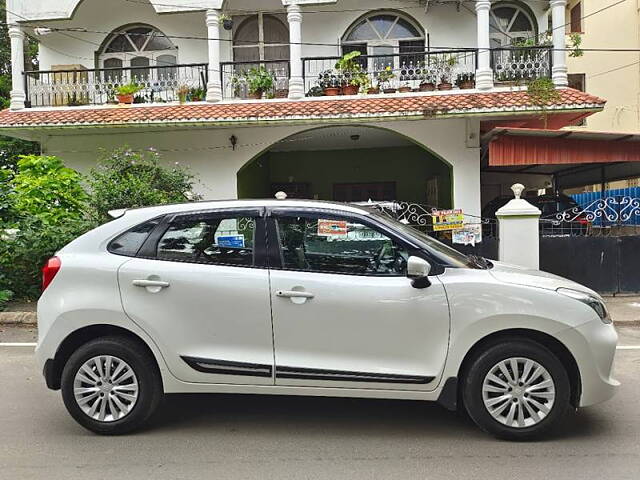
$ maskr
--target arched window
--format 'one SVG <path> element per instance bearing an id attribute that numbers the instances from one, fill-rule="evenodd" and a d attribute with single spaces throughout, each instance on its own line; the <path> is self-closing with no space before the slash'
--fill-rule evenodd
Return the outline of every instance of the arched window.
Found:
<path id="1" fill-rule="evenodd" d="M 104 68 L 112 68 L 116 69 L 105 72 L 105 76 L 110 76 L 115 79 L 119 79 L 124 75 L 125 69 L 131 68 L 130 73 L 130 81 L 147 80 L 151 76 L 169 78 L 175 75 L 175 67 L 171 67 L 177 64 L 177 49 L 173 44 L 170 39 L 157 29 L 148 25 L 137 25 L 120 28 L 116 30 L 108 37 L 99 53 L 99 67 Z M 152 69 L 148 68 L 156 66 L 164 68 Z"/>
<path id="2" fill-rule="evenodd" d="M 378 56 L 400 54 L 399 64 L 417 63 L 421 58 L 411 53 L 425 52 L 425 34 L 421 27 L 414 21 L 405 15 L 391 11 L 387 12 L 372 12 L 357 20 L 346 32 L 342 38 L 342 50 L 343 54 L 353 51 L 359 51 L 364 55 L 374 56 L 371 68 L 378 68 L 389 63 L 389 57 L 374 58 Z"/>
<path id="3" fill-rule="evenodd" d="M 233 38 L 233 53 L 235 62 L 254 62 L 274 60 L 289 60 L 289 33 L 288 28 L 278 16 L 259 13 L 245 18 L 234 31 Z"/>
<path id="4" fill-rule="evenodd" d="M 491 45 L 494 49 L 503 46 L 509 46 L 515 43 L 537 38 L 537 29 L 535 20 L 529 9 L 517 3 L 505 2 L 500 2 L 493 5 L 490 12 L 490 33 Z"/>

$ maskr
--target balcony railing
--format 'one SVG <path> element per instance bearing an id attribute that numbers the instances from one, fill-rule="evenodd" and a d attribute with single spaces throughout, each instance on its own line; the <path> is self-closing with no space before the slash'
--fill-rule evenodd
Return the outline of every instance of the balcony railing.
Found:
<path id="1" fill-rule="evenodd" d="M 247 62 L 225 62 L 221 63 L 222 86 L 224 99 L 247 99 L 251 98 L 255 99 L 266 98 L 286 98 L 288 95 L 288 88 L 290 72 L 290 65 L 289 60 L 268 60 L 270 61 Z M 271 77 L 272 86 L 269 88 L 256 90 L 256 84 L 255 80 L 261 71 L 266 70 Z"/>
<path id="2" fill-rule="evenodd" d="M 552 47 L 548 46 L 542 47 L 516 47 L 497 49 L 492 49 L 491 54 L 492 68 L 494 72 L 494 80 L 497 82 L 512 82 L 516 83 L 531 80 L 542 77 L 550 77 L 552 66 Z"/>
<path id="3" fill-rule="evenodd" d="M 25 84 L 28 106 L 36 107 L 98 105 L 116 102 L 117 87 L 134 82 L 142 88 L 135 96 L 134 103 L 167 102 L 179 100 L 180 94 L 185 95 L 191 100 L 204 100 L 207 82 L 207 64 L 186 64 L 184 65 L 156 66 L 144 67 L 35 71 L 25 72 Z"/>
<path id="4" fill-rule="evenodd" d="M 355 84 L 362 90 L 366 89 L 370 93 L 381 91 L 388 93 L 399 91 L 411 91 L 448 90 L 457 85 L 461 88 L 473 88 L 475 84 L 475 73 L 477 61 L 477 49 L 461 49 L 459 50 L 433 51 L 377 55 L 361 55 L 355 59 L 360 66 L 360 72 L 342 71 L 335 66 L 340 57 L 312 57 L 303 59 L 305 87 L 309 95 L 336 94 L 336 90 L 354 91 L 352 88 L 344 89 Z"/>

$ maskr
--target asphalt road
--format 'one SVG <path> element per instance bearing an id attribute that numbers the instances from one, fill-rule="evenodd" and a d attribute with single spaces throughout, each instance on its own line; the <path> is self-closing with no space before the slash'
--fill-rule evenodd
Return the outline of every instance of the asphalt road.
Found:
<path id="1" fill-rule="evenodd" d="M 32 347 L 0 347 L 0 479 L 203 479 L 286 479 L 290 478 L 439 479 L 640 479 L 640 350 L 618 350 L 615 372 L 624 385 L 612 401 L 568 415 L 563 429 L 551 439 L 533 443 L 512 443 L 495 440 L 479 431 L 468 419 L 423 402 L 228 395 L 169 395 L 154 422 L 142 432 L 124 437 L 99 437 L 84 430 L 67 415 L 58 392 L 48 391 L 34 365 Z M 0 336 L 0 342 L 31 342 L 33 331 L 4 329 Z M 640 345 L 640 328 L 620 328 L 622 345 Z"/>

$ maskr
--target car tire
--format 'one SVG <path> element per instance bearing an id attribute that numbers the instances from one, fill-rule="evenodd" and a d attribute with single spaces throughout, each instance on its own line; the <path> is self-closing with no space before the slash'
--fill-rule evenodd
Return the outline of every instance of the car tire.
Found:
<path id="1" fill-rule="evenodd" d="M 479 353 L 473 360 L 463 377 L 462 394 L 464 406 L 472 420 L 483 430 L 499 438 L 509 440 L 532 440 L 540 437 L 555 429 L 565 416 L 570 406 L 570 383 L 566 369 L 556 356 L 544 346 L 531 340 L 514 337 L 502 340 Z"/>
<path id="2" fill-rule="evenodd" d="M 63 369 L 61 381 L 61 390 L 64 403 L 71 416 L 82 426 L 95 433 L 106 435 L 117 435 L 130 432 L 142 426 L 153 414 L 157 409 L 163 396 L 163 389 L 160 374 L 154 358 L 137 341 L 121 336 L 110 336 L 95 339 L 81 346 L 70 356 Z"/>

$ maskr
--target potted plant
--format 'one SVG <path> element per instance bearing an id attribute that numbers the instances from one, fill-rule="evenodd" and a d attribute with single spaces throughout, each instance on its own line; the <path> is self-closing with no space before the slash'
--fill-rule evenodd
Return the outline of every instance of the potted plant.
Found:
<path id="1" fill-rule="evenodd" d="M 197 102 L 202 101 L 204 100 L 206 96 L 206 92 L 204 88 L 200 87 L 194 87 L 190 89 L 189 88 L 188 100 L 190 101 Z"/>
<path id="2" fill-rule="evenodd" d="M 341 90 L 340 83 L 338 79 L 338 74 L 333 70 L 329 69 L 324 71 L 319 74 L 319 85 L 323 92 L 325 96 L 336 96 L 340 94 Z"/>
<path id="3" fill-rule="evenodd" d="M 182 85 L 178 87 L 177 92 L 178 97 L 180 104 L 184 104 L 187 100 L 187 98 L 190 92 L 190 88 L 186 85 Z"/>
<path id="4" fill-rule="evenodd" d="M 453 86 L 451 82 L 453 69 L 458 62 L 457 58 L 454 54 L 444 56 L 439 60 L 440 74 L 440 82 L 437 86 L 438 90 L 451 90 Z"/>
<path id="5" fill-rule="evenodd" d="M 119 104 L 132 104 L 134 100 L 134 95 L 142 90 L 142 86 L 134 83 L 129 83 L 120 86 L 116 88 L 116 94 Z"/>
<path id="6" fill-rule="evenodd" d="M 456 85 L 461 89 L 471 89 L 475 88 L 475 74 L 471 73 L 464 73 L 462 74 L 458 74 L 456 78 Z"/>
<path id="7" fill-rule="evenodd" d="M 404 83 L 399 87 L 398 91 L 401 93 L 407 93 L 412 91 L 412 87 L 406 83 Z"/>
<path id="8" fill-rule="evenodd" d="M 421 72 L 420 76 L 420 80 L 419 91 L 423 92 L 430 91 L 434 91 L 436 87 L 433 74 L 431 71 L 427 70 L 425 66 L 423 66 Z"/>
<path id="9" fill-rule="evenodd" d="M 343 78 L 342 87 L 342 95 L 356 95 L 365 81 L 366 73 L 362 71 L 362 65 L 356 60 L 362 53 L 358 51 L 353 51 L 348 53 L 347 53 L 336 63 L 335 68 L 341 73 Z"/>
<path id="10" fill-rule="evenodd" d="M 395 76 L 391 66 L 387 66 L 383 71 L 378 72 L 377 77 L 380 87 L 381 85 L 384 93 L 395 93 L 396 89 L 390 86 L 390 82 Z"/>
<path id="11" fill-rule="evenodd" d="M 220 16 L 220 21 L 222 22 L 224 30 L 232 30 L 233 26 L 233 22 L 232 18 L 228 15 L 227 14 L 223 14 L 221 15 Z"/>
<path id="12" fill-rule="evenodd" d="M 273 89 L 274 83 L 274 77 L 272 73 L 267 70 L 263 65 L 259 67 L 254 67 L 248 70 L 245 75 L 248 89 L 248 97 L 252 99 L 261 99 L 264 93 Z"/>

